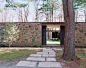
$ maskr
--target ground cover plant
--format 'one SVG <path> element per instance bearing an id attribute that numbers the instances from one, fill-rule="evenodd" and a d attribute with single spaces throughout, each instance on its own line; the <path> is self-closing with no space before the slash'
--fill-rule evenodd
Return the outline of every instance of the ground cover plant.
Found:
<path id="1" fill-rule="evenodd" d="M 62 66 L 64 67 L 77 68 L 86 68 L 86 48 L 75 48 L 76 60 L 74 61 L 67 61 L 63 60 L 62 56 L 63 54 L 63 52 L 61 51 L 56 52 L 56 57 L 57 61 L 61 62 Z"/>
<path id="2" fill-rule="evenodd" d="M 6 64 L 6 66 L 18 64 L 17 63 L 22 60 L 26 60 L 26 58 L 28 58 L 30 54 L 34 54 L 38 51 L 41 51 L 41 49 L 37 48 L 39 49 L 32 48 L 28 48 L 30 47 L 26 48 L 22 47 L 24 48 L 0 48 L 0 66 L 3 65 L 5 66 Z"/>
<path id="3" fill-rule="evenodd" d="M 60 40 L 57 41 L 47 40 L 47 42 L 60 42 Z"/>
<path id="4" fill-rule="evenodd" d="M 7 50 L 3 51 L 4 50 L 0 51 L 0 59 L 14 59 L 21 56 L 25 55 L 29 55 L 28 56 L 33 53 L 36 53 L 36 51 L 32 50 Z"/>
<path id="5" fill-rule="evenodd" d="M 6 27 L 7 28 L 3 29 L 3 34 L 4 32 L 3 37 L 3 43 L 8 43 L 9 44 L 9 48 L 13 43 L 13 42 L 17 42 L 15 41 L 19 38 L 19 34 L 17 33 L 19 33 L 18 26 L 15 25 L 17 24 L 11 23 L 7 23 Z"/>

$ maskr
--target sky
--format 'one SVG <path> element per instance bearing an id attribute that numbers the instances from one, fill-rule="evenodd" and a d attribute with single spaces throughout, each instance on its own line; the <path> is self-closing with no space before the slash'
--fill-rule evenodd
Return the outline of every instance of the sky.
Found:
<path id="1" fill-rule="evenodd" d="M 19 8 L 15 9 L 17 10 L 14 10 L 11 8 L 8 9 L 10 10 L 3 10 L 5 5 L 6 4 L 5 0 L 0 0 L 0 9 L 2 9 L 3 11 L 4 12 L 0 13 L 0 18 L 1 16 L 0 20 L 1 18 L 0 22 L 2 22 L 2 19 L 2 18 L 5 19 L 6 16 L 6 20 L 3 20 L 3 21 L 10 22 L 17 22 L 18 20 L 18 16 L 19 12 L 18 14 L 19 10 L 18 12 Z M 34 22 L 35 20 L 35 14 L 34 3 L 32 2 L 27 3 L 29 2 L 27 1 L 23 1 L 25 0 L 21 1 L 23 0 L 14 0 L 15 2 L 20 3 L 25 3 L 29 4 L 29 11 L 28 22 Z M 54 18 L 58 18 L 58 19 L 57 19 L 53 21 L 57 21 L 58 23 L 59 19 L 59 14 L 60 16 L 62 11 L 63 14 L 62 7 L 62 5 L 58 10 L 54 11 Z M 79 23 L 80 21 L 84 21 L 85 17 L 84 16 L 84 11 L 82 8 L 81 10 L 77 10 L 79 11 L 78 14 L 79 20 L 78 18 Z M 46 16 L 44 14 L 43 17 L 40 13 L 40 21 L 43 22 L 46 20 Z M 64 19 L 61 20 L 64 21 Z M 60 1 L 62 0 L 58 0 Z M 7 13 L 7 17 L 6 15 Z M 40 2 L 41 4 L 41 1 Z M 61 4 L 60 3 L 60 5 L 61 5 Z M 56 13 L 55 14 L 55 12 L 56 12 Z M 41 18 L 41 16 L 42 16 L 42 17 Z M 82 16 L 83 16 L 83 17 L 82 18 Z"/>
<path id="2" fill-rule="evenodd" d="M 30 19 L 28 20 L 32 21 L 34 19 L 32 19 L 34 16 L 34 8 L 33 10 L 34 7 L 32 2 L 29 3 L 29 8 L 30 14 L 29 13 L 30 17 L 29 16 Z M 8 17 L 11 17 L 12 14 L 14 17 L 14 21 L 16 21 L 16 17 L 18 16 L 14 15 L 19 11 L 17 11 L 10 9 L 9 8 L 10 13 L 9 11 Z M 0 4 L 0 8 L 3 9 L 4 9 L 5 4 L 6 4 L 5 0 L 0 0 L 1 3 L 4 3 L 2 4 Z M 27 1 L 17 0 L 15 0 L 15 2 L 23 4 L 21 3 L 25 4 L 23 3 L 28 3 Z M 3 13 L 5 12 L 4 10 Z M 8 11 L 8 10 L 7 9 L 7 11 Z"/>

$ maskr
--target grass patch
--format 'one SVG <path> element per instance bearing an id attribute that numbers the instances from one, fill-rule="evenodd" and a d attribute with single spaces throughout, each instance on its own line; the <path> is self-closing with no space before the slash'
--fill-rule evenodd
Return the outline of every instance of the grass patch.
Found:
<path id="1" fill-rule="evenodd" d="M 75 51 L 76 56 L 80 58 L 81 59 L 77 60 L 78 65 L 79 67 L 77 68 L 86 68 L 86 48 L 76 48 Z"/>
<path id="2" fill-rule="evenodd" d="M 58 51 L 57 53 L 56 51 L 56 58 L 58 62 L 58 59 L 62 59 L 62 56 L 63 52 L 62 51 Z"/>
<path id="3" fill-rule="evenodd" d="M 71 65 L 71 62 L 65 62 L 65 64 L 70 65 Z"/>
<path id="4" fill-rule="evenodd" d="M 60 42 L 60 40 L 57 41 L 47 40 L 47 42 Z"/>
<path id="5" fill-rule="evenodd" d="M 84 48 L 76 48 L 75 52 L 76 50 L 76 56 L 78 56 L 85 60 L 86 60 L 86 49 Z"/>
<path id="6" fill-rule="evenodd" d="M 14 59 L 21 56 L 28 55 L 28 57 L 31 53 L 32 54 L 37 52 L 34 50 L 22 49 L 24 50 L 18 49 L 13 49 L 9 50 L 11 49 L 5 50 L 6 49 L 2 50 L 4 49 L 0 49 L 0 60 L 9 59 Z"/>
<path id="7" fill-rule="evenodd" d="M 79 68 L 84 68 L 84 66 L 79 66 Z"/>
<path id="8" fill-rule="evenodd" d="M 86 68 L 86 48 L 75 48 L 76 60 L 74 61 L 66 61 L 64 62 L 62 55 L 63 55 L 63 52 L 61 51 L 56 52 L 56 57 L 57 61 L 64 63 L 63 62 L 66 63 L 63 65 L 67 66 L 66 65 L 71 68 L 75 68 L 73 67 L 78 68 Z"/>

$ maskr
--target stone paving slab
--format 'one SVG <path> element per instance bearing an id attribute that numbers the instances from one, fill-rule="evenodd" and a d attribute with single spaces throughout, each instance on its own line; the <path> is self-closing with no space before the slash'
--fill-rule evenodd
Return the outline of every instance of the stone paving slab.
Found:
<path id="1" fill-rule="evenodd" d="M 52 53 L 55 53 L 55 51 L 42 51 L 45 52 L 50 53 L 48 52 Z"/>
<path id="2" fill-rule="evenodd" d="M 21 61 L 15 66 L 26 66 L 30 64 L 32 62 L 28 61 Z"/>
<path id="3" fill-rule="evenodd" d="M 54 49 L 47 48 L 45 49 L 42 50 L 52 50 Z"/>
<path id="4" fill-rule="evenodd" d="M 49 52 L 49 54 L 57 54 L 54 52 Z"/>
<path id="5" fill-rule="evenodd" d="M 43 50 L 44 52 L 47 51 L 54 52 L 54 50 Z"/>
<path id="6" fill-rule="evenodd" d="M 54 52 L 54 50 L 49 50 L 51 51 L 47 50 L 43 50 L 43 52 Z"/>
<path id="7" fill-rule="evenodd" d="M 56 56 L 54 55 L 42 55 L 42 57 L 53 58 Z"/>
<path id="8" fill-rule="evenodd" d="M 51 53 L 48 55 L 56 55 L 52 53 Z"/>
<path id="9" fill-rule="evenodd" d="M 38 67 L 46 67 L 44 68 L 49 67 L 53 67 L 56 68 L 54 67 L 58 68 L 62 68 L 61 64 L 58 62 L 39 62 Z"/>
<path id="10" fill-rule="evenodd" d="M 39 54 L 31 54 L 30 57 L 41 57 L 41 55 Z"/>
<path id="11" fill-rule="evenodd" d="M 22 66 L 27 67 L 35 67 L 37 63 L 37 62 L 25 61 L 21 61 L 15 66 L 19 66 L 24 67 Z"/>
<path id="12" fill-rule="evenodd" d="M 55 57 L 55 54 L 51 53 L 51 54 L 48 55 L 54 55 Z"/>
<path id="13" fill-rule="evenodd" d="M 28 67 L 23 67 L 19 66 L 21 67 L 17 66 L 8 66 L 10 67 L 6 66 L 0 66 L 0 68 L 26 68 Z M 32 68 L 32 67 L 31 66 L 31 68 Z"/>
<path id="14" fill-rule="evenodd" d="M 42 50 L 53 50 L 49 48 L 45 49 Z"/>
<path id="15" fill-rule="evenodd" d="M 49 57 L 49 55 L 44 55 L 43 53 L 42 57 Z"/>
<path id="16" fill-rule="evenodd" d="M 43 49 L 43 52 L 38 52 L 35 54 L 31 54 L 30 57 L 29 56 L 26 60 L 28 61 L 21 61 L 15 66 L 18 67 L 16 66 L 23 68 L 21 67 L 29 68 L 62 68 L 60 63 L 58 62 L 56 62 L 55 55 L 56 54 L 54 50 L 56 49 L 51 50 L 53 49 Z M 38 66 L 39 67 L 37 67 L 37 66 Z"/>
<path id="17" fill-rule="evenodd" d="M 46 61 L 56 61 L 56 59 L 54 58 L 46 58 Z"/>
<path id="18" fill-rule="evenodd" d="M 40 54 L 40 55 L 44 54 L 48 54 L 48 52 L 38 52 L 35 54 Z"/>
<path id="19" fill-rule="evenodd" d="M 32 63 L 26 66 L 28 67 L 36 67 L 37 62 L 31 62 Z"/>
<path id="20" fill-rule="evenodd" d="M 25 60 L 32 61 L 45 61 L 45 58 L 39 57 L 29 57 Z"/>
<path id="21" fill-rule="evenodd" d="M 53 48 L 54 51 L 63 51 L 63 49 L 62 48 L 58 49 L 57 48 Z"/>
<path id="22" fill-rule="evenodd" d="M 54 51 L 50 51 L 48 52 L 55 53 L 55 51 Z"/>
<path id="23" fill-rule="evenodd" d="M 49 57 L 55 57 L 55 55 L 49 55 Z"/>

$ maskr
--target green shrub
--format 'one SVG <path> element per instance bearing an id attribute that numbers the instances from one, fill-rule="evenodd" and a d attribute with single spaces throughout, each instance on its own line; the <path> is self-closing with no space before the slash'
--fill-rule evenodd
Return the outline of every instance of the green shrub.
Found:
<path id="1" fill-rule="evenodd" d="M 13 43 L 14 42 L 19 38 L 19 34 L 17 33 L 19 33 L 18 26 L 15 25 L 17 24 L 11 23 L 7 23 L 6 27 L 7 28 L 3 29 L 3 34 L 4 32 L 3 37 L 4 38 L 3 41 L 4 43 L 8 43 L 9 44 L 9 48 Z"/>

